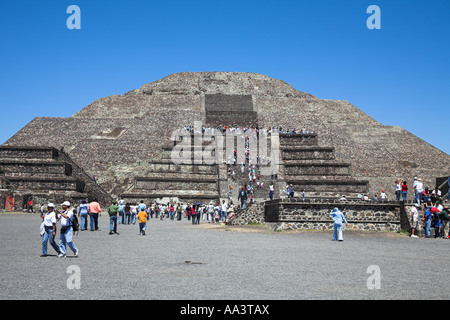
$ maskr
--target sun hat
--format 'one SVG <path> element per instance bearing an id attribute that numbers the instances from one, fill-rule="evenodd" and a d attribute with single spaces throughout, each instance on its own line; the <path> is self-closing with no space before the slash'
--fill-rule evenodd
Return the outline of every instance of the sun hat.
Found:
<path id="1" fill-rule="evenodd" d="M 52 207 L 53 208 L 56 206 L 52 203 L 50 203 L 46 206 L 48 207 Z"/>
<path id="2" fill-rule="evenodd" d="M 65 206 L 70 207 L 70 202 L 68 201 L 66 201 L 62 203 L 61 206 Z"/>

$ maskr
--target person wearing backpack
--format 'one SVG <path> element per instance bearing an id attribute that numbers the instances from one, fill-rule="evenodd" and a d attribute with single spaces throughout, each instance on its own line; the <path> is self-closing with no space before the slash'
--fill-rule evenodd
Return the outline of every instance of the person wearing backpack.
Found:
<path id="1" fill-rule="evenodd" d="M 83 199 L 78 209 L 78 213 L 80 216 L 80 221 L 81 219 L 80 226 L 80 231 L 87 230 L 87 218 L 89 211 L 89 207 L 86 201 L 86 200 Z"/>
<path id="2" fill-rule="evenodd" d="M 59 248 L 60 252 L 58 255 L 59 258 L 66 257 L 67 252 L 66 245 L 71 249 L 76 257 L 78 257 L 78 250 L 72 240 L 73 236 L 73 230 L 72 223 L 74 215 L 73 210 L 70 210 L 70 202 L 66 201 L 61 205 L 63 210 L 60 214 L 61 217 L 60 222 L 61 226 Z"/>

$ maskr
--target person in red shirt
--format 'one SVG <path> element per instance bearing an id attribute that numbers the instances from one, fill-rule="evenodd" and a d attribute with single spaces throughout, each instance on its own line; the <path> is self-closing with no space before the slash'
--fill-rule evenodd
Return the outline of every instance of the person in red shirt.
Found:
<path id="1" fill-rule="evenodd" d="M 170 220 L 174 220 L 174 213 L 175 209 L 172 203 L 169 208 L 169 210 Z"/>
<path id="2" fill-rule="evenodd" d="M 33 206 L 33 202 L 31 198 L 30 200 L 29 200 L 27 205 L 28 205 L 27 212 L 28 214 L 31 210 L 31 213 L 34 213 Z"/>
<path id="3" fill-rule="evenodd" d="M 407 189 L 408 191 L 407 182 L 405 181 L 403 181 L 402 186 L 402 192 L 403 200 L 406 201 L 407 199 Z"/>

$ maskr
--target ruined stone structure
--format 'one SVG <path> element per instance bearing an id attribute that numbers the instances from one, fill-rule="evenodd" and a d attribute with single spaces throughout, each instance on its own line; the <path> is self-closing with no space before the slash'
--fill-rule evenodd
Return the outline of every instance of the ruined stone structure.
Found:
<path id="1" fill-rule="evenodd" d="M 24 147 L 0 146 L 0 196 L 1 194 L 0 208 L 5 208 L 5 196 L 14 198 L 14 210 L 26 209 L 28 201 L 32 199 L 35 204 L 53 202 L 59 204 L 67 200 L 78 203 L 83 199 L 92 200 L 95 196 L 101 204 L 106 204 L 112 201 L 112 197 L 106 192 L 89 176 L 66 154 L 60 150 L 49 147 Z"/>
<path id="2" fill-rule="evenodd" d="M 95 175 L 100 186 L 112 197 L 138 201 L 164 199 L 191 201 L 205 201 L 227 199 L 231 185 L 234 196 L 246 176 L 231 180 L 227 172 L 231 167 L 224 162 L 210 165 L 174 165 L 169 159 L 174 143 L 170 138 L 175 130 L 200 120 L 206 126 L 226 125 L 295 128 L 305 128 L 317 134 L 302 137 L 280 136 L 281 159 L 280 170 L 276 184 L 276 197 L 284 196 L 285 184 L 293 184 L 297 194 L 302 189 L 316 197 L 330 197 L 344 194 L 348 196 L 363 192 L 372 196 L 384 189 L 393 198 L 395 179 L 407 179 L 411 186 L 414 176 L 422 177 L 426 186 L 434 187 L 436 177 L 449 176 L 450 156 L 397 126 L 384 126 L 346 101 L 321 99 L 295 89 L 285 82 L 261 74 L 230 72 L 186 72 L 173 74 L 122 95 L 114 95 L 96 100 L 69 118 L 36 118 L 6 142 L 2 147 L 44 147 L 59 150 L 63 147 L 70 159 L 91 177 Z M 270 177 L 261 177 L 265 187 L 255 193 L 256 199 L 267 199 Z"/>

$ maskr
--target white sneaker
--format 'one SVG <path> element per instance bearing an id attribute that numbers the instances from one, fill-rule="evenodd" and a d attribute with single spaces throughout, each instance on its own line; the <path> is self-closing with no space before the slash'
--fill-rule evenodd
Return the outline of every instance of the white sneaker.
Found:
<path id="1" fill-rule="evenodd" d="M 75 256 L 76 257 L 78 257 L 78 253 L 79 253 L 78 249 L 76 249 Z"/>
<path id="2" fill-rule="evenodd" d="M 58 253 L 58 258 L 64 258 L 67 256 L 61 253 L 59 255 Z"/>

